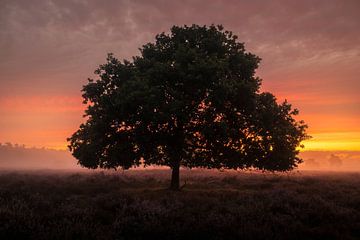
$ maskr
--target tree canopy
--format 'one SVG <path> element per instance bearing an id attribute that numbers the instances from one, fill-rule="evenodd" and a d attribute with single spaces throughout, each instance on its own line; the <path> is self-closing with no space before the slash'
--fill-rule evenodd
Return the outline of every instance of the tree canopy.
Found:
<path id="1" fill-rule="evenodd" d="M 95 72 L 98 76 L 97 80 L 90 79 L 82 89 L 84 101 L 88 106 L 85 112 L 87 119 L 69 139 L 69 149 L 82 166 L 89 168 L 127 168 L 140 165 L 142 159 L 146 165 L 163 165 L 173 168 L 172 188 L 179 188 L 179 166 L 225 169 L 241 169 L 254 168 L 263 170 L 280 171 L 291 170 L 302 161 L 298 156 L 301 141 L 307 138 L 305 122 L 293 119 L 299 112 L 285 101 L 279 104 L 271 93 L 260 91 L 261 79 L 255 75 L 260 62 L 259 57 L 245 50 L 244 46 L 231 31 L 224 30 L 222 26 L 193 26 L 173 26 L 170 32 L 156 35 L 155 42 L 144 44 L 140 50 L 140 56 L 136 56 L 131 60 L 120 61 L 111 54 L 108 55 L 106 63 L 100 66 Z"/>

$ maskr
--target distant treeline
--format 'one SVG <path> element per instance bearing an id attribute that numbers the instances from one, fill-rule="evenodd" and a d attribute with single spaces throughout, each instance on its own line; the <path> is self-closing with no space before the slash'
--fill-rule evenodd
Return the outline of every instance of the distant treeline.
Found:
<path id="1" fill-rule="evenodd" d="M 55 169 L 59 169 L 78 168 L 76 161 L 71 155 L 68 151 L 62 150 L 57 150 L 42 148 L 29 148 L 24 145 L 8 143 L 0 144 L 0 169 L 14 168 L 19 169 L 44 169 L 48 168 Z"/>
<path id="2" fill-rule="evenodd" d="M 360 151 L 306 151 L 300 153 L 300 157 L 305 161 L 299 166 L 299 169 L 306 170 L 321 170 L 344 171 L 360 171 Z"/>

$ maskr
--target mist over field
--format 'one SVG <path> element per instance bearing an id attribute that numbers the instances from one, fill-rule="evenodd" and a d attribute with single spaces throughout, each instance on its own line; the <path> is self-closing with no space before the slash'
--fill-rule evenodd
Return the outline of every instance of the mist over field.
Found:
<path id="1" fill-rule="evenodd" d="M 300 170 L 308 170 L 331 171 L 360 171 L 360 151 L 305 151 L 300 153 L 300 156 L 304 161 L 299 167 Z"/>
<path id="2" fill-rule="evenodd" d="M 86 170 L 78 165 L 76 159 L 72 157 L 69 151 L 63 150 L 57 150 L 41 148 L 29 148 L 22 145 L 6 143 L 8 144 L 0 144 L 0 169 L 39 170 L 49 169 L 56 170 L 56 169 L 63 170 Z M 300 153 L 300 157 L 305 161 L 295 170 L 333 171 L 360 171 L 360 151 L 305 151 Z"/>
<path id="3" fill-rule="evenodd" d="M 71 156 L 70 152 L 63 150 L 53 150 L 42 148 L 28 148 L 23 145 L 20 145 L 7 143 L 0 145 L 0 169 L 16 169 L 23 170 L 30 169 L 34 170 L 39 169 L 80 169 L 75 159 Z"/>
<path id="4" fill-rule="evenodd" d="M 150 167 L 143 171 L 120 171 L 88 170 L 80 167 L 68 151 L 39 148 L 27 148 L 22 145 L 0 144 L 0 239 L 184 239 L 360 239 L 360 213 L 360 191 L 359 187 L 360 173 L 359 161 L 360 153 L 355 151 L 310 151 L 299 154 L 305 160 L 296 170 L 282 174 L 264 173 L 257 171 L 225 171 L 198 169 L 181 169 L 181 191 L 168 191 L 171 172 L 169 168 Z"/>

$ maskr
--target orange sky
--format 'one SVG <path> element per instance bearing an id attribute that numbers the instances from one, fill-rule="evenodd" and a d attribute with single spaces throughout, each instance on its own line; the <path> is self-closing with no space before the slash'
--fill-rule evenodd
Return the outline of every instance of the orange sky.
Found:
<path id="1" fill-rule="evenodd" d="M 258 74 L 263 80 L 262 90 L 274 93 L 280 101 L 286 99 L 301 111 L 298 119 L 304 119 L 309 126 L 309 132 L 314 138 L 305 143 L 307 150 L 351 150 L 360 151 L 360 62 L 360 2 L 355 0 L 303 1 L 280 0 L 272 1 L 222 1 L 218 0 L 210 1 L 201 0 L 195 1 L 107 1 L 105 5 L 100 1 L 83 1 L 5 0 L 0 9 L 0 142 L 11 142 L 34 146 L 60 149 L 66 147 L 66 140 L 78 127 L 82 120 L 83 109 L 80 90 L 88 77 L 93 77 L 93 71 L 97 66 L 105 61 L 106 53 L 113 52 L 120 59 L 139 54 L 138 47 L 145 43 L 153 40 L 155 34 L 167 30 L 174 24 L 223 24 L 225 28 L 233 31 L 245 45 L 247 49 L 263 58 Z"/>

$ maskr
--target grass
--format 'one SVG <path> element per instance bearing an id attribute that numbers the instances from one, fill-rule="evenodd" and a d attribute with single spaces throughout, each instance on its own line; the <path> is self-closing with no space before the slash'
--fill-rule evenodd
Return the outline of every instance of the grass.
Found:
<path id="1" fill-rule="evenodd" d="M 187 182 L 182 192 L 174 192 L 166 189 L 169 184 L 169 172 L 161 170 L 133 171 L 116 173 L 102 172 L 85 173 L 65 172 L 0 172 L 0 239 L 177 239 L 360 239 L 360 173 L 297 173 L 286 175 L 229 172 L 223 173 L 219 172 L 195 170 L 182 172 L 182 180 Z"/>

